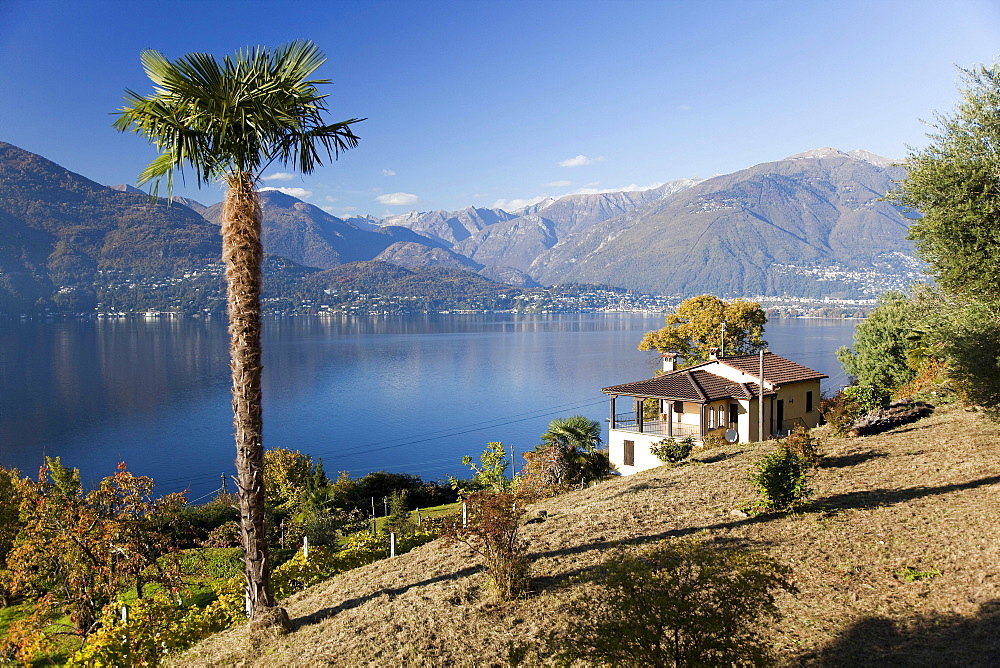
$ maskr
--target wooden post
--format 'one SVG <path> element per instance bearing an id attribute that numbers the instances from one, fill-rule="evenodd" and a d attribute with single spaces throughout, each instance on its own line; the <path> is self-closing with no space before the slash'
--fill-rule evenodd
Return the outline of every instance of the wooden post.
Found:
<path id="1" fill-rule="evenodd" d="M 464 529 L 467 525 L 467 503 L 463 500 L 462 507 L 462 525 Z"/>
<path id="2" fill-rule="evenodd" d="M 616 403 L 617 395 L 611 395 L 610 402 L 610 416 L 609 429 L 616 429 Z"/>
<path id="3" fill-rule="evenodd" d="M 303 551 L 304 559 L 308 561 L 309 551 L 309 545 L 308 536 L 303 536 Z"/>
<path id="4" fill-rule="evenodd" d="M 390 534 L 390 558 L 396 557 L 396 535 L 394 532 Z"/>
<path id="5" fill-rule="evenodd" d="M 421 517 L 420 510 L 418 507 L 416 510 L 417 523 L 418 529 L 421 525 Z"/>

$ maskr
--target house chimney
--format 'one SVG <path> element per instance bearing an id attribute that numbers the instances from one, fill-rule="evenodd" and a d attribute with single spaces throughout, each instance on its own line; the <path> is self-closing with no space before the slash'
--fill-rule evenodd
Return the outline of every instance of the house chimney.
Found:
<path id="1" fill-rule="evenodd" d="M 712 362 L 718 360 L 718 356 L 719 348 L 717 347 L 711 347 L 709 350 L 709 358 Z"/>
<path id="2" fill-rule="evenodd" d="M 663 372 L 671 372 L 677 370 L 677 363 L 678 353 L 674 352 L 670 352 L 661 354 L 663 362 Z"/>

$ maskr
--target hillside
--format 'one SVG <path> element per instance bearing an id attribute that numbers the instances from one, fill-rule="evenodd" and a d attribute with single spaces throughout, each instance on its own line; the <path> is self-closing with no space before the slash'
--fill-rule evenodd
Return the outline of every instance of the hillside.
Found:
<path id="1" fill-rule="evenodd" d="M 532 592 L 526 599 L 506 604 L 492 603 L 484 593 L 485 579 L 477 558 L 469 551 L 437 541 L 405 555 L 346 573 L 284 601 L 297 630 L 286 636 L 253 642 L 242 627 L 214 636 L 173 661 L 179 665 L 508 665 L 508 649 L 515 641 L 536 648 L 549 630 L 563 623 L 581 623 L 565 618 L 564 605 L 582 585 L 580 579 L 602 562 L 655 541 L 693 535 L 722 544 L 736 544 L 767 552 L 791 566 L 798 595 L 785 595 L 778 601 L 786 619 L 770 632 L 784 665 L 993 665 L 1000 654 L 1000 546 L 995 531 L 1000 509 L 1000 462 L 996 456 L 996 427 L 979 414 L 949 407 L 920 422 L 877 437 L 825 440 L 826 460 L 813 476 L 813 507 L 799 515 L 744 518 L 731 513 L 753 499 L 745 472 L 768 446 L 729 446 L 701 454 L 694 463 L 678 468 L 660 468 L 538 503 L 535 508 L 549 511 L 546 522 L 524 526 L 532 564 Z M 901 572 L 907 568 L 941 574 L 908 582 Z M 544 657 L 528 655 L 528 665 L 544 663 Z"/>
<path id="2" fill-rule="evenodd" d="M 72 310 L 93 308 L 100 287 L 94 283 L 98 271 L 106 278 L 118 274 L 164 278 L 217 260 L 222 250 L 217 230 L 186 206 L 166 206 L 142 193 L 115 190 L 96 183 L 28 151 L 0 141 L 0 312 L 17 312 L 51 300 Z"/>
<path id="3" fill-rule="evenodd" d="M 727 296 L 792 294 L 812 296 L 843 296 L 884 292 L 889 286 L 864 274 L 877 265 L 881 274 L 896 275 L 901 288 L 920 276 L 918 263 L 912 260 L 912 243 L 906 240 L 908 222 L 893 206 L 880 200 L 904 174 L 901 168 L 887 166 L 888 160 L 860 151 L 846 153 L 831 149 L 819 149 L 703 181 L 672 196 L 595 225 L 540 254 L 526 271 L 545 285 L 564 281 L 601 282 L 662 294 L 695 294 L 706 292 Z"/>

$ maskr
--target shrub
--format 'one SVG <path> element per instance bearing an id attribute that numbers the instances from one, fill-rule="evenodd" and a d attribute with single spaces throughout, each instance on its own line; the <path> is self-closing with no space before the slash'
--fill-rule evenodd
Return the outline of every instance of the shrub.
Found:
<path id="1" fill-rule="evenodd" d="M 563 451 L 557 444 L 544 444 L 531 451 L 523 453 L 526 463 L 520 475 L 515 481 L 517 493 L 523 497 L 541 498 L 555 495 L 569 491 L 574 486 L 566 480 L 571 469 Z"/>
<path id="2" fill-rule="evenodd" d="M 822 399 L 821 410 L 824 420 L 831 425 L 833 434 L 837 436 L 845 436 L 857 419 L 863 415 L 863 409 L 860 404 L 842 391 Z"/>
<path id="3" fill-rule="evenodd" d="M 241 576 L 244 571 L 243 552 L 241 548 L 204 548 L 185 551 L 181 559 L 182 572 L 186 575 L 191 575 L 219 579 L 226 579 Z"/>
<path id="4" fill-rule="evenodd" d="M 390 512 L 385 525 L 387 531 L 399 534 L 407 533 L 414 528 L 414 522 L 411 520 L 407 503 L 408 493 L 406 490 L 397 490 L 391 495 L 389 504 Z"/>
<path id="5" fill-rule="evenodd" d="M 469 496 L 468 503 L 470 511 L 466 527 L 456 523 L 446 531 L 445 536 L 452 541 L 463 543 L 482 556 L 486 564 L 486 572 L 495 594 L 501 600 L 512 600 L 522 595 L 528 589 L 529 565 L 526 555 L 526 543 L 518 534 L 526 500 L 514 494 L 503 492 L 495 493 L 483 491 Z"/>
<path id="6" fill-rule="evenodd" d="M 561 663 L 582 662 L 587 665 L 703 666 L 715 665 L 765 665 L 773 661 L 770 650 L 760 632 L 766 621 L 780 618 L 775 601 L 775 590 L 795 591 L 787 578 L 792 570 L 768 556 L 742 549 L 727 549 L 694 540 L 673 539 L 637 555 L 612 558 L 587 583 L 581 595 L 570 604 L 570 618 L 577 621 L 549 637 L 549 652 Z"/>
<path id="7" fill-rule="evenodd" d="M 761 497 L 755 505 L 760 511 L 781 511 L 790 510 L 802 504 L 811 492 L 807 486 L 807 474 L 810 467 L 807 461 L 787 448 L 782 446 L 756 463 L 755 467 L 750 473 L 750 480 Z"/>
<path id="8" fill-rule="evenodd" d="M 67 666 L 159 665 L 166 654 L 186 649 L 202 639 L 246 620 L 242 590 L 237 580 L 233 580 L 217 599 L 204 608 L 186 607 L 162 593 L 138 600 L 130 608 L 128 622 L 121 622 L 118 616 L 121 608 L 117 605 L 106 608 L 102 616 L 102 627 L 89 637 L 83 647 L 67 661 Z"/>
<path id="9" fill-rule="evenodd" d="M 703 446 L 705 449 L 709 449 L 721 447 L 727 445 L 723 430 L 718 430 L 706 434 L 703 438 Z"/>
<path id="10" fill-rule="evenodd" d="M 335 510 L 317 513 L 296 521 L 289 518 L 284 521 L 281 526 L 281 543 L 282 547 L 301 545 L 304 537 L 308 537 L 310 545 L 336 545 L 340 536 L 346 536 L 363 530 L 369 525 L 369 520 L 358 510 Z"/>
<path id="11" fill-rule="evenodd" d="M 290 559 L 272 571 L 272 582 L 276 598 L 283 598 L 340 573 L 389 557 L 389 537 L 384 534 L 372 534 L 368 532 L 360 532 L 347 537 L 344 548 L 337 550 L 327 547 L 310 547 L 308 559 L 301 549 Z M 437 533 L 430 531 L 417 531 L 396 538 L 396 554 L 403 554 L 438 537 Z"/>
<path id="12" fill-rule="evenodd" d="M 241 546 L 240 529 L 239 524 L 235 521 L 229 521 L 211 530 L 206 538 L 200 543 L 203 547 L 210 548 L 229 548 Z"/>
<path id="13" fill-rule="evenodd" d="M 781 446 L 797 455 L 803 459 L 812 467 L 817 467 L 822 458 L 822 454 L 820 451 L 818 441 L 811 436 L 808 430 L 804 427 L 798 426 L 791 434 L 784 439 L 780 441 Z"/>
<path id="14" fill-rule="evenodd" d="M 693 448 L 693 439 L 688 437 L 678 442 L 675 438 L 665 438 L 658 443 L 650 446 L 650 451 L 664 463 L 671 463 L 675 464 L 681 462 L 689 456 Z"/>
<path id="15" fill-rule="evenodd" d="M 886 407 L 889 401 L 889 394 L 881 389 L 871 385 L 855 385 L 843 389 L 842 393 L 858 405 L 863 414 Z"/>

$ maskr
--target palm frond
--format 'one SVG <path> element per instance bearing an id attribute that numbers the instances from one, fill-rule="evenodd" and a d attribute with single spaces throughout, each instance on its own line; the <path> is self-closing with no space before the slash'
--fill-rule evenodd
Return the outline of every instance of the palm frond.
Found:
<path id="1" fill-rule="evenodd" d="M 174 170 L 192 169 L 199 184 L 212 181 L 227 173 L 245 173 L 257 176 L 274 160 L 308 174 L 328 159 L 357 146 L 359 139 L 350 126 L 366 119 L 355 118 L 331 124 L 323 121 L 327 96 L 319 92 L 318 85 L 330 83 L 327 79 L 309 79 L 326 60 L 316 45 L 307 41 L 294 41 L 270 51 L 262 47 L 246 48 L 224 58 L 221 63 L 209 54 L 191 53 L 172 61 L 156 50 L 144 50 L 139 57 L 155 91 L 146 97 L 129 90 L 113 126 L 118 130 L 143 135 L 161 153 L 140 176 L 140 183 L 166 179 L 169 195 Z"/>

